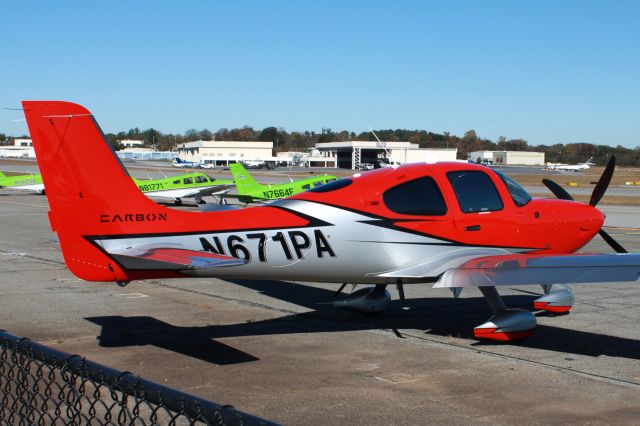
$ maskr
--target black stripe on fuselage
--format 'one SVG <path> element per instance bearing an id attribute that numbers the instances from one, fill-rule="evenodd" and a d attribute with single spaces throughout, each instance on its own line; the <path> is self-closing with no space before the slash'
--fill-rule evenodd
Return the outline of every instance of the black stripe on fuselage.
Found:
<path id="1" fill-rule="evenodd" d="M 302 219 L 306 219 L 308 223 L 304 225 L 269 227 L 236 228 L 213 230 L 202 230 L 194 231 L 172 232 L 151 233 L 139 234 L 120 234 L 98 235 L 87 235 L 83 237 L 88 240 L 103 240 L 118 239 L 151 238 L 164 236 L 169 237 L 179 236 L 229 233 L 246 232 L 251 232 L 265 230 L 277 230 L 298 229 L 333 226 L 335 225 L 325 221 L 296 211 L 284 208 L 280 206 L 274 206 L 270 205 L 269 207 L 276 208 L 287 211 Z"/>
<path id="2" fill-rule="evenodd" d="M 434 239 L 440 242 L 415 242 L 393 241 L 362 241 L 381 244 L 408 244 L 419 245 L 477 247 L 514 249 L 524 251 L 534 251 L 543 249 L 534 247 L 521 247 L 494 245 L 483 245 L 471 244 L 449 239 L 439 236 L 397 226 L 396 223 L 403 223 L 433 221 L 433 219 L 393 219 L 350 208 L 317 201 L 293 199 L 293 201 L 312 203 L 323 205 L 368 217 L 370 220 L 361 220 L 357 222 L 404 233 Z M 240 228 L 218 230 L 206 230 L 165 233 L 127 234 L 95 235 L 88 235 L 83 237 L 93 243 L 97 240 L 126 239 L 166 237 L 193 235 L 207 235 L 240 232 L 250 232 L 270 230 L 280 230 L 334 226 L 333 224 L 279 204 L 271 203 L 269 207 L 280 209 L 288 212 L 308 221 L 307 225 L 299 226 Z"/>
<path id="3" fill-rule="evenodd" d="M 327 206 L 357 214 L 371 218 L 370 220 L 360 220 L 358 222 L 399 232 L 430 238 L 441 241 L 440 243 L 428 242 L 421 242 L 381 241 L 380 244 L 404 244 L 427 245 L 445 245 L 477 247 L 515 249 L 519 250 L 528 251 L 542 250 L 542 248 L 532 247 L 521 247 L 494 245 L 482 245 L 470 244 L 455 240 L 445 238 L 440 236 L 402 227 L 395 225 L 399 223 L 424 222 L 436 222 L 436 219 L 421 218 L 417 219 L 394 219 L 347 207 L 311 200 L 302 200 L 298 199 L 297 201 L 309 202 Z"/>

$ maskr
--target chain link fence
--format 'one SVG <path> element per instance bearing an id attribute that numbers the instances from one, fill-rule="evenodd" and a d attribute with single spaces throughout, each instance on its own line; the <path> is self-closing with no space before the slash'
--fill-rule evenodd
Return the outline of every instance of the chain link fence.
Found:
<path id="1" fill-rule="evenodd" d="M 220 405 L 91 361 L 59 351 L 0 330 L 0 425 L 214 425 L 274 425 L 274 423 L 239 411 L 230 406 Z"/>

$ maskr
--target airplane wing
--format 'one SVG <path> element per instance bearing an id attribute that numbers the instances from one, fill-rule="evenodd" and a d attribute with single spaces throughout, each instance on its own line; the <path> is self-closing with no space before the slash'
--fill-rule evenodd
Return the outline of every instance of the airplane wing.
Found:
<path id="1" fill-rule="evenodd" d="M 246 260 L 204 251 L 191 250 L 182 248 L 177 245 L 173 245 L 147 244 L 149 245 L 133 246 L 121 249 L 108 251 L 114 258 L 127 269 L 136 270 L 142 270 L 157 269 L 181 271 L 217 267 L 233 266 L 245 264 Z"/>
<path id="2" fill-rule="evenodd" d="M 455 268 L 447 270 L 433 288 L 443 288 L 518 285 L 543 284 L 581 284 L 623 282 L 637 281 L 640 276 L 640 253 L 625 253 L 623 254 L 581 254 L 551 255 L 521 254 L 478 257 L 467 261 Z"/>
<path id="3" fill-rule="evenodd" d="M 227 194 L 231 189 L 232 185 L 219 185 L 212 187 L 190 188 L 181 188 L 164 190 L 143 192 L 146 196 L 153 199 L 158 198 L 162 199 L 169 198 L 201 198 L 207 195 L 221 196 Z"/>
<path id="4" fill-rule="evenodd" d="M 260 198 L 249 195 L 243 195 L 235 193 L 223 193 L 224 197 L 222 198 L 231 198 L 236 199 L 244 203 L 259 204 L 268 204 L 277 200 L 278 199 L 270 199 Z"/>
<path id="5" fill-rule="evenodd" d="M 235 185 L 226 184 L 224 185 L 215 185 L 207 187 L 203 187 L 199 188 L 195 186 L 192 191 L 187 191 L 181 198 L 201 197 L 205 196 L 214 195 L 223 195 L 230 191 Z"/>

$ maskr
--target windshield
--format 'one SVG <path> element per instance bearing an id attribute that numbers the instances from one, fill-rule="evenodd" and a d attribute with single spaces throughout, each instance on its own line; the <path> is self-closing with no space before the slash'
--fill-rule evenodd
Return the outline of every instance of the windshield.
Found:
<path id="1" fill-rule="evenodd" d="M 516 206 L 520 207 L 526 205 L 531 199 L 531 197 L 525 189 L 518 183 L 514 180 L 508 176 L 496 170 L 494 171 L 500 178 L 505 184 Z"/>
<path id="2" fill-rule="evenodd" d="M 333 191 L 347 186 L 352 184 L 351 179 L 343 178 L 329 183 L 314 187 L 314 188 L 309 190 L 309 192 L 314 192 L 321 193 Z"/>

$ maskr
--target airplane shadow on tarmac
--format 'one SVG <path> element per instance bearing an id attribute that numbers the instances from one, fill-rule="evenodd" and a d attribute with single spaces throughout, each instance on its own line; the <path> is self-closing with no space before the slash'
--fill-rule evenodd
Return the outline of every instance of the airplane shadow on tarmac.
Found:
<path id="1" fill-rule="evenodd" d="M 311 312 L 288 315 L 268 320 L 227 325 L 217 325 L 197 327 L 177 327 L 149 316 L 113 316 L 89 317 L 85 319 L 102 327 L 98 340 L 101 346 L 116 347 L 151 345 L 218 365 L 224 365 L 255 361 L 260 358 L 213 340 L 230 337 L 367 330 L 392 330 L 399 338 L 403 337 L 399 329 L 423 330 L 425 335 L 450 336 L 473 340 L 473 327 L 485 322 L 492 314 L 483 297 L 458 299 L 448 298 L 419 298 L 407 299 L 408 309 L 403 309 L 400 301 L 394 300 L 384 312 L 375 316 L 370 316 L 337 310 L 329 302 L 334 302 L 333 291 L 301 284 L 276 281 L 233 280 L 229 282 L 249 288 L 266 295 L 309 308 Z M 538 325 L 533 336 L 515 344 L 523 347 L 590 356 L 607 356 L 640 359 L 640 341 L 624 338 L 543 325 Z M 514 308 L 531 309 L 533 299 L 538 296 L 528 295 L 505 295 L 504 300 L 508 306 Z M 497 344 L 490 342 L 474 342 L 473 346 Z"/>

